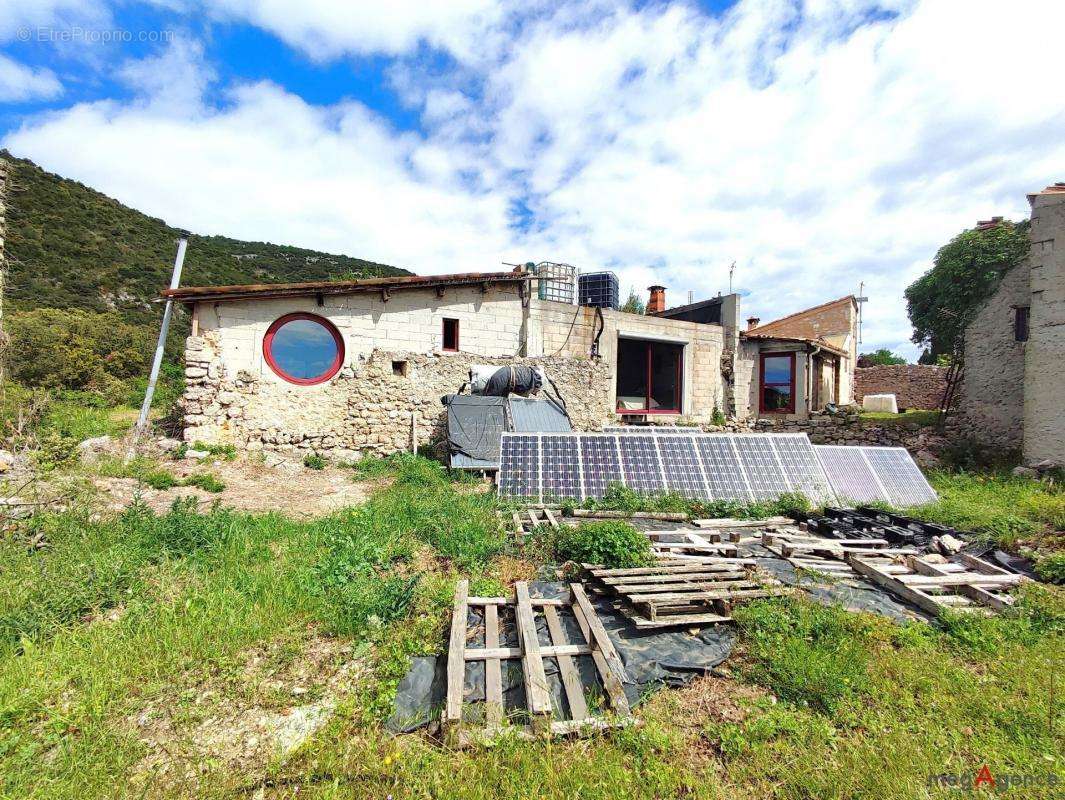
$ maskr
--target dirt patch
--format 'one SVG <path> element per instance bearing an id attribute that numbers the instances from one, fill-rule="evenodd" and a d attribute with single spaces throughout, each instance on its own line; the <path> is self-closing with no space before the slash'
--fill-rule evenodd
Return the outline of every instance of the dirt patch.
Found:
<path id="1" fill-rule="evenodd" d="M 132 784 L 149 796 L 167 793 L 177 787 L 193 791 L 208 774 L 231 785 L 246 785 L 262 778 L 271 762 L 287 757 L 328 722 L 340 698 L 355 685 L 367 669 L 362 660 L 354 656 L 350 644 L 315 634 L 302 644 L 280 642 L 253 648 L 236 660 L 236 666 L 199 683 L 191 675 L 165 696 L 155 699 L 139 712 L 127 718 L 127 725 L 146 748 L 146 755 L 133 771 Z"/>
<path id="2" fill-rule="evenodd" d="M 699 677 L 678 692 L 678 699 L 694 724 L 702 726 L 708 722 L 723 723 L 740 723 L 750 714 L 750 707 L 757 701 L 767 696 L 767 692 L 761 688 L 743 684 L 729 678 Z"/>
<path id="3" fill-rule="evenodd" d="M 104 494 L 106 508 L 117 510 L 124 508 L 138 496 L 151 508 L 159 513 L 167 511 L 175 499 L 192 496 L 205 506 L 218 501 L 224 506 L 247 512 L 280 512 L 296 517 L 324 515 L 345 507 L 361 504 L 373 492 L 386 483 L 387 479 L 364 482 L 354 482 L 351 471 L 334 467 L 317 470 L 306 468 L 301 463 L 285 461 L 273 465 L 254 459 L 241 457 L 231 462 L 220 459 L 164 461 L 160 465 L 179 479 L 208 472 L 226 484 L 223 491 L 215 493 L 195 487 L 176 487 L 164 490 L 151 489 L 133 478 L 94 478 L 93 483 Z"/>

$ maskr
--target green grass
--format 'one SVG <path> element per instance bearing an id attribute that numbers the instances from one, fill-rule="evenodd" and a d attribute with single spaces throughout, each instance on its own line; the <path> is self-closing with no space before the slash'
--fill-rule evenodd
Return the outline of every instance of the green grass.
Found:
<path id="1" fill-rule="evenodd" d="M 583 509 L 634 512 L 667 512 L 682 513 L 692 518 L 725 518 L 757 519 L 780 515 L 786 516 L 795 511 L 808 511 L 812 507 L 804 495 L 789 492 L 774 501 L 747 503 L 726 500 L 710 501 L 693 499 L 674 492 L 652 495 L 642 494 L 631 488 L 619 483 L 610 483 L 601 499 L 590 498 L 579 505 Z M 565 513 L 579 506 L 573 500 L 564 500 L 560 504 Z"/>
<path id="2" fill-rule="evenodd" d="M 912 423 L 924 427 L 936 424 L 939 419 L 939 412 L 935 410 L 910 409 L 899 413 L 868 411 L 862 411 L 860 419 L 864 422 L 873 422 L 879 425 L 898 425 Z"/>
<path id="3" fill-rule="evenodd" d="M 760 600 L 735 609 L 740 645 L 729 665 L 735 678 L 719 695 L 700 700 L 703 688 L 661 690 L 641 708 L 641 726 L 579 741 L 530 743 L 506 739 L 489 748 L 456 752 L 420 735 L 394 737 L 381 727 L 412 657 L 441 651 L 455 578 L 467 575 L 476 594 L 500 594 L 513 563 L 496 524 L 494 497 L 457 485 L 441 465 L 408 456 L 388 460 L 389 480 L 363 505 L 308 522 L 177 504 L 168 515 L 154 516 L 141 507 L 99 521 L 78 510 L 38 519 L 49 548 L 30 551 L 23 536 L 0 539 L 0 797 L 82 798 L 143 796 L 135 779 L 146 752 L 134 721 L 148 708 L 162 709 L 175 720 L 213 720 L 262 689 L 247 684 L 247 654 L 264 650 L 297 660 L 313 637 L 337 636 L 369 670 L 350 685 L 332 721 L 288 761 L 264 764 L 266 778 L 205 760 L 188 780 L 160 774 L 146 797 L 448 798 L 785 798 L 789 800 L 958 796 L 946 789 L 928 788 L 929 775 L 972 773 L 985 761 L 996 775 L 1062 772 L 1062 735 L 1051 727 L 1050 679 L 1061 674 L 1065 611 L 1062 591 L 1032 586 L 1015 611 L 993 619 L 950 617 L 942 625 L 904 624 L 793 599 Z M 1015 790 L 1003 796 L 1043 796 Z"/>
<path id="4" fill-rule="evenodd" d="M 1060 483 L 1013 476 L 1007 472 L 990 473 L 952 472 L 932 472 L 929 477 L 940 498 L 936 503 L 909 510 L 916 517 L 986 534 L 998 544 L 1012 548 L 1020 542 L 1042 537 L 1041 545 L 1060 548 L 1063 543 L 1055 543 L 1055 532 L 1065 531 L 1065 490 Z"/>

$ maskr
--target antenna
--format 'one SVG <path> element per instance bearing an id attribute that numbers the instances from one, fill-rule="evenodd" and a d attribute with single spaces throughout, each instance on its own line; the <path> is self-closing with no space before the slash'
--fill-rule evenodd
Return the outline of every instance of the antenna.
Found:
<path id="1" fill-rule="evenodd" d="M 733 292 L 733 275 L 735 271 L 736 266 L 736 262 L 734 261 L 730 264 L 729 273 L 729 293 L 732 294 Z"/>
<path id="2" fill-rule="evenodd" d="M 857 324 L 858 332 L 858 339 L 857 344 L 861 344 L 863 341 L 862 335 L 863 317 L 863 311 L 864 303 L 868 302 L 868 297 L 864 296 L 864 281 L 861 281 L 859 287 L 859 292 L 856 300 L 858 307 L 858 320 Z"/>
<path id="3" fill-rule="evenodd" d="M 688 304 L 690 305 L 694 303 L 694 291 L 692 290 L 688 290 Z"/>

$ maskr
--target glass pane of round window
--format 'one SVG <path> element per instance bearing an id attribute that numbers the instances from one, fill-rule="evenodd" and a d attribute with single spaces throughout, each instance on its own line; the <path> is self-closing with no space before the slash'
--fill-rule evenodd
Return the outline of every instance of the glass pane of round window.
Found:
<path id="1" fill-rule="evenodd" d="M 265 347 L 267 358 L 273 369 L 285 379 L 299 383 L 315 383 L 324 381 L 336 373 L 342 360 L 341 340 L 334 328 L 324 320 L 310 316 L 295 316 L 282 318 L 273 324 L 268 332 Z"/>

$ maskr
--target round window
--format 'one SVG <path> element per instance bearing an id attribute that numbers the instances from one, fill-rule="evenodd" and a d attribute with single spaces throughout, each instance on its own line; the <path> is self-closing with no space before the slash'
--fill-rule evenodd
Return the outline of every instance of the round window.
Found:
<path id="1" fill-rule="evenodd" d="M 284 316 L 275 321 L 267 331 L 263 344 L 264 356 L 274 372 L 287 381 L 302 385 L 312 385 L 326 381 L 338 372 L 342 364 L 344 355 L 343 340 L 338 330 L 329 322 L 321 317 L 304 313 L 292 313 Z"/>

